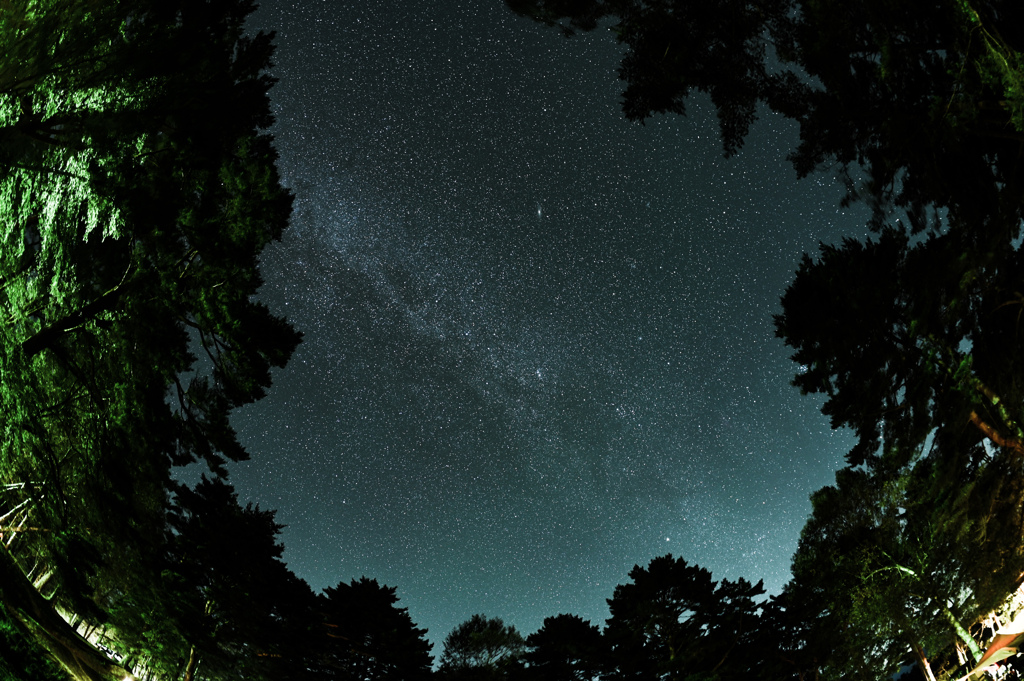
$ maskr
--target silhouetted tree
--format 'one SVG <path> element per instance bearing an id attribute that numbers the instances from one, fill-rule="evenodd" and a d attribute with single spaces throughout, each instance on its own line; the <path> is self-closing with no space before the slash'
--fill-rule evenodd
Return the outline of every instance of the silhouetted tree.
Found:
<path id="1" fill-rule="evenodd" d="M 794 584 L 791 580 L 780 594 L 769 598 L 762 606 L 760 623 L 750 650 L 752 654 L 755 673 L 753 677 L 765 681 L 814 681 L 818 680 L 832 650 L 842 643 L 843 632 L 841 627 L 831 626 L 827 610 L 818 606 L 816 601 L 805 592 L 794 592 Z"/>
<path id="2" fill-rule="evenodd" d="M 174 530 L 173 549 L 165 587 L 176 602 L 176 629 L 190 647 L 182 681 L 192 681 L 201 665 L 202 676 L 218 678 L 241 674 L 249 678 L 284 679 L 290 668 L 294 678 L 311 663 L 313 650 L 311 639 L 319 628 L 312 591 L 289 571 L 281 558 L 283 547 L 276 539 L 281 528 L 274 520 L 274 511 L 263 511 L 257 506 L 240 506 L 234 491 L 224 480 L 203 478 L 194 489 L 183 487 L 178 490 L 172 524 Z"/>
<path id="3" fill-rule="evenodd" d="M 626 81 L 624 113 L 637 120 L 658 112 L 684 113 L 686 98 L 694 91 L 707 92 L 718 111 L 726 154 L 739 150 L 759 103 L 798 122 L 801 142 L 790 156 L 799 174 L 838 168 L 849 189 L 847 201 L 864 200 L 872 209 L 873 238 L 822 247 L 816 257 L 805 256 L 775 324 L 801 368 L 793 383 L 806 392 L 822 393 L 833 427 L 850 427 L 858 437 L 837 487 L 816 496 L 816 513 L 797 559 L 795 591 L 815 597 L 831 583 L 818 573 L 829 573 L 857 598 L 825 597 L 822 612 L 866 637 L 848 647 L 881 664 L 873 674 L 899 663 L 900 649 L 920 648 L 938 627 L 971 622 L 998 605 L 1024 574 L 1024 486 L 1024 373 L 1021 320 L 1024 259 L 1020 247 L 1024 203 L 1024 5 L 1013 0 L 946 2 L 871 0 L 725 0 L 709 4 L 690 0 L 509 0 L 512 8 L 570 32 L 607 23 L 627 49 L 619 73 Z M 869 508 L 896 487 L 903 501 Z"/>
<path id="4" fill-rule="evenodd" d="M 415 626 L 406 608 L 398 608 L 395 588 L 379 585 L 377 581 L 364 577 L 347 584 L 342 582 L 333 588 L 327 588 L 319 600 L 326 624 L 326 649 L 320 661 L 324 678 L 352 681 L 415 681 L 430 678 L 432 661 L 430 653 L 431 645 L 425 638 L 426 630 Z"/>
<path id="5" fill-rule="evenodd" d="M 526 643 L 514 626 L 507 625 L 499 618 L 489 618 L 478 613 L 458 626 L 446 636 L 439 671 L 443 678 L 462 680 L 504 679 L 515 675 L 521 668 Z"/>
<path id="6" fill-rule="evenodd" d="M 563 614 L 544 619 L 542 627 L 527 638 L 527 648 L 524 658 L 528 666 L 529 678 L 544 681 L 590 681 L 596 678 L 603 669 L 606 653 L 601 633 L 598 627 L 574 615 Z"/>
<path id="7" fill-rule="evenodd" d="M 894 557 L 903 583 L 912 573 L 929 576 L 930 588 L 914 587 L 916 602 L 947 594 L 957 621 L 967 626 L 998 606 L 1017 585 L 1024 568 L 1024 544 L 1017 538 L 1024 521 L 1022 402 L 1017 310 L 1011 293 L 1020 274 L 1021 256 L 1010 243 L 1000 252 L 979 253 L 967 234 L 948 231 L 919 240 L 898 224 L 865 243 L 848 240 L 839 247 L 822 247 L 818 261 L 807 257 L 783 299 L 784 314 L 777 319 L 778 334 L 797 350 L 794 359 L 806 368 L 793 382 L 805 391 L 825 393 L 824 411 L 835 426 L 851 426 L 859 440 L 846 459 L 856 473 L 840 472 L 838 491 L 821 491 L 820 515 L 825 518 L 843 503 L 859 508 L 856 523 L 869 523 L 877 503 L 861 492 L 889 499 L 892 531 L 874 534 L 891 557 L 897 544 L 928 564 L 920 569 Z M 950 622 L 949 614 L 938 610 L 934 617 Z M 864 570 L 875 575 L 868 566 L 879 562 L 865 559 Z"/>
<path id="8" fill-rule="evenodd" d="M 937 205 L 965 218 L 980 204 L 986 212 L 1003 210 L 1020 215 L 1019 145 L 1024 139 L 1024 61 L 1024 9 L 1014 0 L 947 2 L 871 0 L 723 0 L 712 3 L 688 0 L 506 0 L 513 10 L 549 24 L 560 24 L 565 32 L 594 29 L 603 21 L 627 48 L 618 73 L 626 83 L 622 106 L 627 117 L 639 121 L 655 113 L 685 113 L 685 101 L 693 91 L 707 92 L 718 111 L 726 154 L 739 150 L 761 102 L 800 123 L 802 141 L 791 157 L 801 175 L 817 167 L 864 167 L 869 179 L 864 188 L 880 209 L 892 201 L 921 209 Z M 981 225 L 964 223 L 965 228 L 978 230 Z"/>
<path id="9" fill-rule="evenodd" d="M 745 650 L 754 641 L 759 622 L 758 608 L 753 599 L 764 593 L 762 582 L 752 585 L 745 580 L 714 582 L 708 570 L 667 555 L 652 560 L 647 569 L 635 565 L 629 575 L 631 583 L 617 586 L 609 603 L 611 614 L 606 627 L 605 638 L 610 648 L 611 660 L 607 678 L 617 680 L 644 678 L 680 679 L 696 675 L 724 679 L 748 677 L 753 657 Z"/>

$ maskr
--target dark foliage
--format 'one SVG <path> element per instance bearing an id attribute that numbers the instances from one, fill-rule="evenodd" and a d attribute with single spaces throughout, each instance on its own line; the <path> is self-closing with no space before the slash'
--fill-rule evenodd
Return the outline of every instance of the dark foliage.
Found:
<path id="1" fill-rule="evenodd" d="M 416 627 L 406 609 L 397 607 L 396 588 L 380 585 L 376 580 L 364 578 L 325 589 L 319 603 L 326 629 L 325 649 L 319 660 L 325 678 L 358 681 L 415 681 L 430 678 L 432 659 L 430 653 L 431 646 L 425 639 L 426 630 Z"/>
<path id="2" fill-rule="evenodd" d="M 527 650 L 524 658 L 529 668 L 529 676 L 540 681 L 591 681 L 605 668 L 606 654 L 600 628 L 574 615 L 562 614 L 544 619 L 542 627 L 527 638 Z"/>
<path id="3" fill-rule="evenodd" d="M 753 641 L 759 622 L 759 607 L 753 599 L 764 593 L 762 582 L 753 585 L 744 580 L 715 582 L 708 570 L 667 555 L 653 560 L 646 569 L 636 565 L 630 573 L 631 583 L 618 586 L 609 602 L 611 614 L 605 634 L 611 657 L 607 678 L 615 680 L 641 678 L 683 678 L 689 675 L 705 675 L 723 679 L 746 678 L 750 673 L 752 659 L 746 650 Z"/>
<path id="4" fill-rule="evenodd" d="M 526 642 L 514 627 L 506 624 L 499 618 L 489 618 L 478 613 L 458 626 L 445 637 L 439 672 L 442 678 L 463 681 L 475 680 L 516 678 L 522 667 L 522 659 L 525 652 Z"/>

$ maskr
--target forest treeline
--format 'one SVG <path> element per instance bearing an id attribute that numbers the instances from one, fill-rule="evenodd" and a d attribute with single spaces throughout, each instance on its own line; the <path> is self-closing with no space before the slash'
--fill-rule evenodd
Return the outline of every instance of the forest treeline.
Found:
<path id="1" fill-rule="evenodd" d="M 285 566 L 274 512 L 240 502 L 227 478 L 226 463 L 247 459 L 228 420 L 232 410 L 262 397 L 301 339 L 299 333 L 257 301 L 259 253 L 287 227 L 293 198 L 277 174 L 268 97 L 273 35 L 243 31 L 255 4 L 248 0 L 9 0 L 0 5 L 0 240 L 0 675 L 12 679 L 116 680 L 517 678 L 560 679 L 887 679 L 907 668 L 929 680 L 954 678 L 975 664 L 996 628 L 1018 614 L 1024 570 L 1024 292 L 1021 224 L 1024 207 L 1024 4 L 1011 0 L 507 0 L 512 10 L 564 31 L 612 30 L 622 45 L 623 114 L 639 121 L 657 113 L 682 114 L 693 91 L 708 94 L 718 113 L 725 155 L 737 154 L 758 113 L 771 110 L 798 123 L 801 141 L 789 156 L 798 174 L 833 173 L 847 186 L 847 202 L 871 207 L 870 238 L 823 246 L 801 261 L 776 318 L 777 335 L 794 350 L 797 388 L 824 396 L 824 413 L 858 438 L 834 484 L 815 493 L 784 590 L 766 599 L 760 584 L 713 580 L 709 571 L 668 555 L 636 567 L 612 595 L 604 627 L 559 614 L 526 638 L 496 617 L 474 616 L 449 633 L 434 672 L 430 648 L 391 588 L 365 578 L 314 593 Z M 194 486 L 178 482 L 174 471 L 197 462 L 208 471 Z"/>

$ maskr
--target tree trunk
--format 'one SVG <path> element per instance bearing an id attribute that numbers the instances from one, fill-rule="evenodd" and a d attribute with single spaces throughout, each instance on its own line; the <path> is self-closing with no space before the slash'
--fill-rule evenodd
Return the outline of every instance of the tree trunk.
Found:
<path id="1" fill-rule="evenodd" d="M 0 601 L 6 606 L 8 611 L 47 651 L 77 681 L 121 681 L 130 675 L 127 671 L 109 660 L 86 641 L 58 614 L 50 602 L 43 598 L 26 577 L 11 554 L 4 548 L 0 547 Z"/>
<path id="2" fill-rule="evenodd" d="M 971 653 L 975 664 L 979 662 L 983 654 L 977 643 L 969 633 L 965 630 L 957 619 L 949 609 L 944 604 L 940 604 L 942 612 L 949 623 L 951 624 L 960 640 L 967 646 Z"/>
<path id="3" fill-rule="evenodd" d="M 41 593 L 43 589 L 52 577 L 53 573 L 52 571 L 46 571 L 41 575 L 33 581 L 33 586 L 37 591 Z"/>
<path id="4" fill-rule="evenodd" d="M 113 309 L 121 294 L 121 284 L 115 287 L 73 313 L 57 321 L 42 329 L 21 343 L 22 348 L 27 356 L 31 357 L 51 346 L 64 334 L 91 319 L 101 312 Z"/>
<path id="5" fill-rule="evenodd" d="M 189 658 L 182 681 L 193 681 L 195 672 L 198 665 L 199 659 L 198 651 L 192 645 Z"/>
<path id="6" fill-rule="evenodd" d="M 919 667 L 921 670 L 927 681 L 936 681 L 935 677 L 931 669 L 928 661 L 921 646 L 914 641 L 911 645 L 917 659 Z"/>
<path id="7" fill-rule="evenodd" d="M 1024 434 L 1019 426 L 1010 415 L 1001 397 L 976 377 L 972 377 L 971 381 L 975 389 L 984 396 L 991 406 L 998 414 L 1002 421 L 1002 425 L 1013 431 L 1014 437 L 1006 437 L 1001 434 L 990 424 L 986 422 L 973 410 L 970 415 L 971 422 L 987 437 L 997 445 L 1014 449 L 1019 454 L 1024 454 Z"/>

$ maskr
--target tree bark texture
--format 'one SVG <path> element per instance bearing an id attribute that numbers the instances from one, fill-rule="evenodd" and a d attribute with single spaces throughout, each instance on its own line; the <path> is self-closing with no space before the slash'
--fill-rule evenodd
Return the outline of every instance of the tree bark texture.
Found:
<path id="1" fill-rule="evenodd" d="M 0 600 L 29 633 L 35 639 L 65 668 L 75 681 L 121 681 L 130 675 L 128 671 L 111 661 L 94 648 L 71 627 L 57 612 L 51 603 L 42 596 L 25 576 L 12 555 L 5 547 L 0 546 Z"/>
<path id="2" fill-rule="evenodd" d="M 199 658 L 198 652 L 194 646 L 191 646 L 189 658 L 183 677 L 182 681 L 193 681 L 196 669 L 197 669 Z"/>
<path id="3" fill-rule="evenodd" d="M 921 646 L 915 642 L 911 644 L 917 660 L 918 664 L 927 681 L 936 681 L 935 677 L 930 667 L 930 665 Z"/>
<path id="4" fill-rule="evenodd" d="M 996 445 L 1012 449 L 1020 454 L 1024 454 L 1024 443 L 1017 439 L 1013 438 L 1007 438 L 1001 434 L 979 416 L 976 411 L 972 411 L 970 415 L 970 421 L 990 440 Z"/>
<path id="5" fill-rule="evenodd" d="M 942 605 L 941 609 L 946 619 L 953 627 L 959 638 L 969 649 L 973 658 L 974 663 L 977 664 L 981 659 L 983 652 L 968 631 L 964 629 L 958 620 L 948 608 Z"/>

